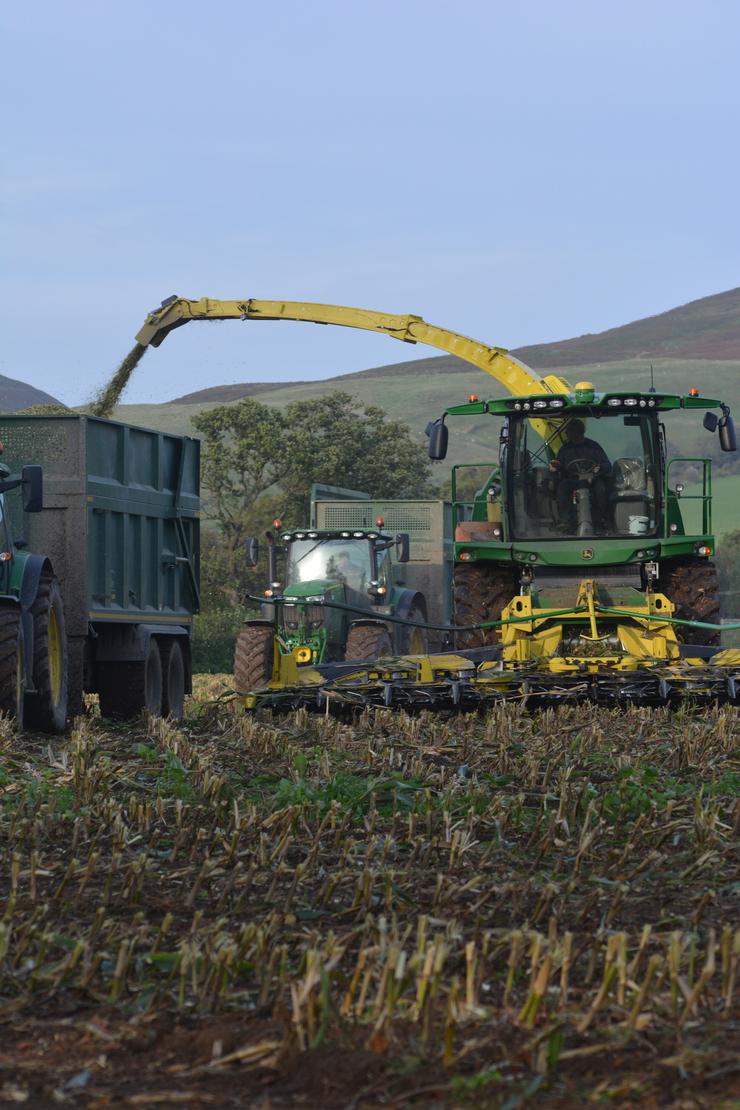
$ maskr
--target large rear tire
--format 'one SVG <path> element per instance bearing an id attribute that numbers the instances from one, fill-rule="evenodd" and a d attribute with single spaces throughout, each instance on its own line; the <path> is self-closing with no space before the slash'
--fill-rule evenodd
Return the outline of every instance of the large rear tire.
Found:
<path id="1" fill-rule="evenodd" d="M 244 694 L 266 687 L 272 676 L 274 645 L 274 634 L 272 625 L 248 625 L 238 635 L 235 647 L 234 682 L 237 693 Z"/>
<path id="2" fill-rule="evenodd" d="M 24 726 L 24 680 L 23 637 L 20 610 L 14 606 L 0 606 L 0 711 L 15 719 L 18 729 L 22 730 Z"/>
<path id="3" fill-rule="evenodd" d="M 454 569 L 454 624 L 462 626 L 478 624 L 501 618 L 501 613 L 518 591 L 511 571 L 490 563 L 474 564 L 457 564 Z M 456 646 L 461 649 L 479 647 L 499 643 L 499 631 L 496 627 L 478 631 L 455 633 Z"/>
<path id="4" fill-rule="evenodd" d="M 177 722 L 182 720 L 184 713 L 185 681 L 185 666 L 181 644 L 176 638 L 162 640 L 160 646 L 162 673 L 162 716 L 171 718 Z"/>
<path id="5" fill-rule="evenodd" d="M 663 566 L 659 587 L 676 607 L 675 617 L 687 620 L 693 620 L 716 624 L 720 622 L 719 582 L 716 566 L 704 559 L 687 559 L 668 562 Z M 720 632 L 696 628 L 675 626 L 678 639 L 687 644 L 720 645 Z"/>
<path id="6" fill-rule="evenodd" d="M 135 719 L 144 709 L 154 715 L 162 715 L 162 662 L 159 647 L 155 638 L 151 637 L 145 661 L 98 664 L 98 685 L 101 716 L 126 720 Z"/>
<path id="7" fill-rule="evenodd" d="M 390 633 L 385 625 L 378 623 L 376 624 L 354 624 L 349 628 L 345 649 L 345 660 L 367 661 L 393 655 Z"/>
<path id="8" fill-rule="evenodd" d="M 27 727 L 53 734 L 60 734 L 65 730 L 68 710 L 68 666 L 66 632 L 63 605 L 60 587 L 57 578 L 47 574 L 40 581 L 36 598 L 31 608 L 34 629 L 33 648 L 33 682 L 36 692 L 25 695 L 25 721 Z"/>

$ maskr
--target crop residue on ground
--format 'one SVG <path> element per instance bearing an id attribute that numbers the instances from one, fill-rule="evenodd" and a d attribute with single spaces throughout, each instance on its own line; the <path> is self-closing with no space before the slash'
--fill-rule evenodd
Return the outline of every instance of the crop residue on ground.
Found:
<path id="1" fill-rule="evenodd" d="M 199 1105 L 446 1106 L 580 1105 L 605 1100 L 635 1105 L 730 1106 L 738 1093 L 740 932 L 737 915 L 740 814 L 739 717 L 734 709 L 703 714 L 569 710 L 532 716 L 508 706 L 488 715 L 440 719 L 379 712 L 348 722 L 304 714 L 254 720 L 230 704 L 208 702 L 218 691 L 216 680 L 204 680 L 184 726 L 157 721 L 130 728 L 84 719 L 64 741 L 16 736 L 6 721 L 0 733 L 0 834 L 4 844 L 0 936 L 0 1101 L 66 1101 L 92 1106 L 180 1103 Z"/>

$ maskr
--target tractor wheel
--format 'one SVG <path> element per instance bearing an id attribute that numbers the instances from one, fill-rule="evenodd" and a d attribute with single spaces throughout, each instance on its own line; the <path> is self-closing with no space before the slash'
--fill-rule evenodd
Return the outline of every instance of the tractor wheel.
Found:
<path id="1" fill-rule="evenodd" d="M 509 571 L 490 563 L 475 564 L 457 564 L 454 569 L 454 624 L 463 626 L 479 624 L 487 621 L 500 619 L 502 610 L 506 607 L 517 592 L 513 574 Z M 460 649 L 481 647 L 499 642 L 498 628 L 491 628 L 477 631 L 455 633 L 456 646 Z"/>
<path id="2" fill-rule="evenodd" d="M 147 657 L 144 661 L 98 664 L 98 685 L 101 716 L 126 720 L 136 718 L 144 709 L 155 716 L 162 713 L 162 659 L 156 638 L 150 638 Z"/>
<path id="3" fill-rule="evenodd" d="M 58 579 L 48 575 L 41 579 L 36 598 L 31 608 L 34 629 L 33 650 L 33 681 L 36 692 L 25 695 L 25 718 L 27 726 L 47 733 L 61 734 L 66 726 L 68 703 L 68 668 L 66 634 L 63 604 Z"/>
<path id="4" fill-rule="evenodd" d="M 379 623 L 370 624 L 354 624 L 350 626 L 345 648 L 345 660 L 351 660 L 366 661 L 388 656 L 393 654 L 391 638 L 386 625 Z"/>
<path id="5" fill-rule="evenodd" d="M 417 655 L 426 654 L 428 650 L 428 633 L 426 629 L 400 625 L 399 639 L 400 643 L 399 650 L 401 654 Z M 426 623 L 427 619 L 426 613 L 420 605 L 414 604 L 407 615 L 406 620 Z"/>
<path id="6" fill-rule="evenodd" d="M 676 607 L 675 616 L 680 619 L 695 620 L 719 625 L 720 617 L 719 584 L 717 570 L 714 564 L 702 559 L 689 559 L 669 563 L 663 569 L 659 587 Z M 720 632 L 675 625 L 678 639 L 688 644 L 720 645 Z"/>
<path id="7" fill-rule="evenodd" d="M 249 625 L 238 634 L 235 647 L 234 682 L 237 693 L 245 694 L 265 687 L 271 679 L 273 666 L 274 638 L 272 625 Z"/>
<path id="8" fill-rule="evenodd" d="M 19 730 L 24 727 L 24 696 L 23 691 L 24 681 L 23 637 L 20 610 L 13 606 L 1 606 L 0 611 L 0 711 L 15 719 Z"/>
<path id="9" fill-rule="evenodd" d="M 185 666 L 181 644 L 176 638 L 162 640 L 160 646 L 163 684 L 162 691 L 162 717 L 169 717 L 178 722 L 182 720 L 184 713 L 185 679 Z"/>

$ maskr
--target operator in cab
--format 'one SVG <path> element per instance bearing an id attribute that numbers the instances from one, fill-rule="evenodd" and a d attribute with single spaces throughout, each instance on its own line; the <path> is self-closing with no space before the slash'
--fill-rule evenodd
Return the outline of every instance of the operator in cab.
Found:
<path id="1" fill-rule="evenodd" d="M 576 523 L 574 505 L 574 491 L 587 485 L 590 489 L 594 528 L 595 532 L 605 532 L 608 528 L 609 496 L 607 481 L 612 469 L 609 459 L 601 445 L 585 436 L 585 425 L 582 419 L 573 418 L 565 425 L 564 432 L 565 441 L 550 464 L 550 469 L 557 477 L 556 496 L 561 527 L 564 532 L 571 535 L 575 533 Z"/>
<path id="2" fill-rule="evenodd" d="M 364 568 L 357 563 L 351 556 L 349 551 L 345 550 L 340 550 L 336 557 L 336 565 L 338 577 L 351 589 L 361 591 L 365 586 L 365 582 L 366 576 Z"/>

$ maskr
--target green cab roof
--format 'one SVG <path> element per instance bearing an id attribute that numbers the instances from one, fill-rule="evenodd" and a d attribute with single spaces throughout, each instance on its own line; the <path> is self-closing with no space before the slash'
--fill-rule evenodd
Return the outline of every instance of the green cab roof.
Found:
<path id="1" fill-rule="evenodd" d="M 567 412 L 572 415 L 579 413 L 587 415 L 595 410 L 605 414 L 635 413 L 687 409 L 705 409 L 720 408 L 720 400 L 693 395 L 680 395 L 654 392 L 624 391 L 597 392 L 592 389 L 577 388 L 574 392 L 558 394 L 540 393 L 528 396 L 515 396 L 483 401 L 476 399 L 462 405 L 449 407 L 446 411 L 448 415 L 477 415 L 487 413 L 494 415 L 509 415 L 513 413 L 541 416 L 555 416 Z"/>

